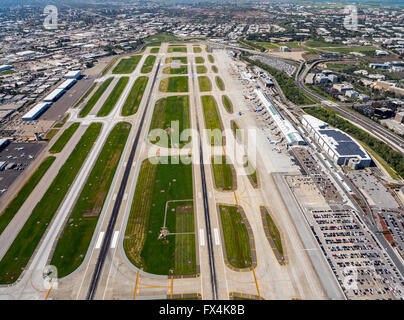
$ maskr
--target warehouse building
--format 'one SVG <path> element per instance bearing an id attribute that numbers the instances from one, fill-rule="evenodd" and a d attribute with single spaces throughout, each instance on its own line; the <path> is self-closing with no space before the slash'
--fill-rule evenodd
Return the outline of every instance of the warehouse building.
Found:
<path id="1" fill-rule="evenodd" d="M 40 103 L 39 103 L 28 112 L 22 117 L 22 120 L 29 121 L 37 119 L 37 118 L 49 108 L 51 104 L 46 102 L 42 102 Z"/>
<path id="2" fill-rule="evenodd" d="M 62 83 L 58 88 L 59 89 L 64 90 L 68 90 L 78 81 L 75 79 L 68 79 Z"/>
<path id="3" fill-rule="evenodd" d="M 310 115 L 304 115 L 302 118 L 302 123 L 308 131 L 326 152 L 330 158 L 338 165 L 348 165 L 355 169 L 359 169 L 369 167 L 372 162 L 371 158 L 363 148 L 362 146 L 341 130 L 331 127 L 326 123 Z"/>
<path id="4" fill-rule="evenodd" d="M 288 145 L 306 145 L 306 143 L 299 133 L 291 123 L 287 120 L 278 112 L 268 96 L 260 89 L 256 89 L 255 92 L 259 98 L 261 102 L 267 110 L 283 135 L 286 138 Z"/>
<path id="5" fill-rule="evenodd" d="M 54 102 L 58 100 L 64 93 L 65 91 L 64 89 L 60 89 L 58 88 L 53 91 L 47 96 L 43 99 L 43 101 L 48 102 Z"/>
<path id="6" fill-rule="evenodd" d="M 71 71 L 67 73 L 64 77 L 66 79 L 76 79 L 76 80 L 80 79 L 81 75 L 81 72 L 79 71 Z"/>

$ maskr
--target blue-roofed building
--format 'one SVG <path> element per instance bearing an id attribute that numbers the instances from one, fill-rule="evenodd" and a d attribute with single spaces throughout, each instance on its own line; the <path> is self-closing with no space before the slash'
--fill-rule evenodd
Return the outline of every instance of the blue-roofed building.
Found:
<path id="1" fill-rule="evenodd" d="M 304 115 L 302 118 L 302 123 L 314 138 L 326 152 L 331 160 L 338 165 L 347 165 L 354 166 L 355 169 L 368 167 L 372 164 L 372 159 L 362 146 L 349 135 L 338 129 L 330 127 L 328 124 L 316 118 L 309 115 Z"/>

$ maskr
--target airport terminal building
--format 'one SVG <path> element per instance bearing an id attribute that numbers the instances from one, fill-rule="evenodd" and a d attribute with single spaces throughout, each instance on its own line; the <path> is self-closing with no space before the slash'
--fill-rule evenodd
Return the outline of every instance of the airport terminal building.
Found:
<path id="1" fill-rule="evenodd" d="M 371 158 L 361 145 L 357 143 L 354 139 L 342 131 L 338 129 L 330 127 L 328 124 L 310 115 L 304 115 L 302 118 L 302 123 L 308 131 L 327 153 L 330 159 L 332 159 L 337 165 L 347 165 L 354 169 L 359 169 L 369 167 L 372 162 Z"/>
<path id="2" fill-rule="evenodd" d="M 306 143 L 294 126 L 278 112 L 268 96 L 261 90 L 256 89 L 255 92 L 262 104 L 266 109 L 287 141 L 288 145 L 306 145 Z"/>

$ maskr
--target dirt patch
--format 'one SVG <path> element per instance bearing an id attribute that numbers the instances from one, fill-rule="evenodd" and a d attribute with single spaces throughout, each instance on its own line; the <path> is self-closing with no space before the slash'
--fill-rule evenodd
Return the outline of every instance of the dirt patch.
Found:
<path id="1" fill-rule="evenodd" d="M 178 212 L 176 213 L 188 213 L 192 212 L 193 206 L 191 205 L 184 205 L 182 206 L 178 206 L 176 211 Z"/>

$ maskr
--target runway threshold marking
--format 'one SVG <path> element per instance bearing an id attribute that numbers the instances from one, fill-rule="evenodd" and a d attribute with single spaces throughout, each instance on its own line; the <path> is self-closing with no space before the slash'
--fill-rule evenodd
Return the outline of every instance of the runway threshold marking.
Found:
<path id="1" fill-rule="evenodd" d="M 111 244 L 111 248 L 114 249 L 116 246 L 118 238 L 119 232 L 120 231 L 115 231 L 114 234 L 113 239 Z"/>
<path id="2" fill-rule="evenodd" d="M 140 270 L 138 270 L 137 272 L 136 285 L 135 283 L 134 298 L 133 297 L 134 301 L 136 298 L 138 286 L 139 278 L 139 274 Z"/>
<path id="3" fill-rule="evenodd" d="M 253 273 L 256 286 L 259 298 L 261 299 L 261 297 L 259 287 L 256 276 L 255 270 L 254 266 L 252 269 Z"/>
<path id="4" fill-rule="evenodd" d="M 214 228 L 215 241 L 216 245 L 218 245 L 219 247 L 220 243 L 220 238 L 219 233 L 217 228 Z"/>
<path id="5" fill-rule="evenodd" d="M 200 227 L 199 234 L 200 246 L 205 246 L 204 230 L 201 228 Z"/>
<path id="6" fill-rule="evenodd" d="M 103 238 L 105 233 L 104 232 L 100 232 L 100 233 L 95 246 L 95 249 L 99 249 L 101 246 Z"/>

